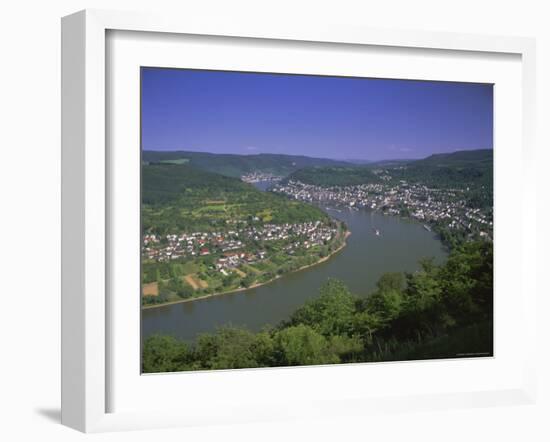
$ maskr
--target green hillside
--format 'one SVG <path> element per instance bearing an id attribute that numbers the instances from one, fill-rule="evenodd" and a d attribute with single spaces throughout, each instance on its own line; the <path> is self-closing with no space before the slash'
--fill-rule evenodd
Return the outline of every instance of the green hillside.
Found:
<path id="1" fill-rule="evenodd" d="M 417 164 L 432 165 L 440 167 L 482 167 L 488 165 L 492 165 L 493 161 L 493 149 L 478 149 L 480 150 L 461 151 L 445 154 L 434 154 L 424 159 L 413 162 L 413 164 Z"/>
<path id="2" fill-rule="evenodd" d="M 328 217 L 320 210 L 312 206 L 296 201 L 292 201 L 282 196 L 267 192 L 261 192 L 253 186 L 237 179 L 196 169 L 186 164 L 154 164 L 142 166 L 142 222 L 144 232 L 164 233 L 178 231 L 202 231 L 225 228 L 229 224 L 233 225 L 238 222 L 255 223 L 297 223 L 315 220 L 323 220 Z"/>
<path id="3" fill-rule="evenodd" d="M 226 154 L 217 154 L 197 152 L 177 151 L 142 151 L 142 160 L 146 163 L 170 163 L 186 161 L 192 167 L 232 177 L 239 177 L 247 173 L 256 172 L 270 173 L 274 175 L 286 176 L 296 170 L 306 167 L 349 165 L 345 162 L 325 159 L 300 156 L 269 154 L 244 155 Z"/>
<path id="4" fill-rule="evenodd" d="M 338 186 L 344 186 L 375 183 L 381 182 L 379 178 L 369 167 L 363 166 L 356 166 L 354 167 L 312 167 L 301 169 L 291 174 L 288 178 L 291 180 L 300 181 L 304 183 L 325 187 Z"/>
<path id="5" fill-rule="evenodd" d="M 403 167 L 393 169 L 389 171 L 394 179 L 423 183 L 427 185 L 444 188 L 453 187 L 468 187 L 492 189 L 493 181 L 493 150 L 458 151 L 448 154 L 437 154 L 409 163 Z"/>
<path id="6" fill-rule="evenodd" d="M 381 182 L 380 177 L 386 175 L 390 182 L 399 182 L 403 180 L 409 182 L 426 184 L 427 186 L 446 187 L 482 186 L 488 188 L 492 188 L 493 173 L 493 150 L 476 150 L 474 151 L 460 151 L 448 154 L 438 154 L 419 160 L 404 161 L 395 163 L 387 162 L 351 167 L 310 167 L 299 170 L 291 174 L 289 178 L 300 181 L 304 183 L 326 187 L 335 186 L 348 186 Z"/>

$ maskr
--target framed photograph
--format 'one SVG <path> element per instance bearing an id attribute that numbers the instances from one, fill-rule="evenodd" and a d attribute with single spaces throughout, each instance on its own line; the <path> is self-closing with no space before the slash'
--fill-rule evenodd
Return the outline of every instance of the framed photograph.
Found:
<path id="1" fill-rule="evenodd" d="M 533 402 L 535 396 L 534 351 L 536 289 L 527 258 L 535 243 L 532 210 L 535 187 L 528 171 L 533 157 L 534 41 L 520 38 L 309 26 L 300 29 L 239 23 L 224 23 L 102 11 L 85 11 L 63 18 L 62 305 L 62 422 L 85 432 L 313 417 Z"/>

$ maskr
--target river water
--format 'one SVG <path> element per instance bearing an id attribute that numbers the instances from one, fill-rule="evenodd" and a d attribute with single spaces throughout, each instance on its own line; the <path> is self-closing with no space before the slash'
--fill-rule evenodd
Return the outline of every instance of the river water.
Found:
<path id="1" fill-rule="evenodd" d="M 433 233 L 428 231 L 418 222 L 391 216 L 386 216 L 370 210 L 330 209 L 323 207 L 333 217 L 344 221 L 351 232 L 346 247 L 325 262 L 303 270 L 286 275 L 266 285 L 249 290 L 182 303 L 142 310 L 142 339 L 156 333 L 172 335 L 192 342 L 200 333 L 213 332 L 217 327 L 227 324 L 246 327 L 254 332 L 269 324 L 274 325 L 285 319 L 307 300 L 318 297 L 320 285 L 329 278 L 338 278 L 345 282 L 353 293 L 363 297 L 374 289 L 376 282 L 383 273 L 399 271 L 414 271 L 419 268 L 418 260 L 425 257 L 434 257 L 437 262 L 443 262 L 447 252 Z M 375 234 L 376 228 L 381 234 Z"/>

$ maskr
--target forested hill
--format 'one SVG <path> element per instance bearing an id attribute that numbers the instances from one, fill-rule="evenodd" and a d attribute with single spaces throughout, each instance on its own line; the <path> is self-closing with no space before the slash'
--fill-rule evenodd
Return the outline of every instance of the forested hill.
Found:
<path id="1" fill-rule="evenodd" d="M 432 165 L 440 167 L 453 167 L 457 168 L 462 167 L 474 167 L 481 168 L 493 164 L 493 149 L 478 149 L 480 150 L 458 151 L 446 154 L 435 154 L 423 159 L 415 161 L 410 164 Z"/>
<path id="2" fill-rule="evenodd" d="M 324 187 L 357 185 L 364 184 L 377 183 L 381 181 L 379 177 L 374 173 L 370 167 L 364 166 L 356 166 L 354 167 L 312 167 L 301 169 L 292 173 L 288 178 L 290 180 L 299 181 L 305 183 Z"/>
<path id="3" fill-rule="evenodd" d="M 269 192 L 263 192 L 250 185 L 237 179 L 197 169 L 185 164 L 152 164 L 142 166 L 142 215 L 143 231 L 161 234 L 183 231 L 209 231 L 230 228 L 241 222 L 252 223 L 300 223 L 328 219 L 326 214 L 316 207 Z"/>
<path id="4" fill-rule="evenodd" d="M 237 179 L 228 177 L 194 168 L 186 164 L 151 164 L 142 166 L 142 202 L 147 205 L 158 206 L 174 204 L 184 197 L 192 196 L 199 193 L 207 196 L 220 195 L 250 191 L 251 186 Z"/>
<path id="5" fill-rule="evenodd" d="M 482 150 L 459 151 L 448 154 L 437 154 L 409 163 L 403 167 L 388 170 L 392 178 L 412 182 L 423 183 L 429 186 L 445 188 L 452 187 L 466 187 L 483 188 L 492 190 L 493 182 L 493 150 L 489 149 Z"/>
<path id="6" fill-rule="evenodd" d="M 384 175 L 390 182 L 398 182 L 402 180 L 413 183 L 420 183 L 430 186 L 442 187 L 465 186 L 482 186 L 486 188 L 492 188 L 493 172 L 493 151 L 489 149 L 469 151 L 459 151 L 448 154 L 435 154 L 424 159 L 394 164 L 390 163 L 386 164 L 381 163 L 352 167 L 311 167 L 299 170 L 291 174 L 289 178 L 305 183 L 327 187 L 377 183 Z"/>
<path id="7" fill-rule="evenodd" d="M 146 163 L 163 163 L 186 164 L 196 168 L 232 177 L 240 177 L 248 173 L 257 172 L 269 173 L 280 176 L 286 176 L 296 170 L 307 167 L 332 166 L 342 166 L 349 165 L 349 163 L 334 160 L 301 156 L 270 154 L 239 155 L 233 154 L 219 154 L 182 151 L 142 151 L 142 160 Z"/>

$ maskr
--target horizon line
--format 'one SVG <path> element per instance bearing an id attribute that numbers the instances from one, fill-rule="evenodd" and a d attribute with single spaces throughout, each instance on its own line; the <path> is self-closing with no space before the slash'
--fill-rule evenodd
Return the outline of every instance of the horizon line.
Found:
<path id="1" fill-rule="evenodd" d="M 142 152 L 173 153 L 181 153 L 204 154 L 217 155 L 248 156 L 271 155 L 294 157 L 301 157 L 315 159 L 322 159 L 345 162 L 358 161 L 378 162 L 387 161 L 418 160 L 428 158 L 434 155 L 448 155 L 460 152 L 465 152 L 489 150 L 494 150 L 494 147 L 483 147 L 485 148 L 465 149 L 459 149 L 451 151 L 434 152 L 426 156 L 414 157 L 408 157 L 384 158 L 376 160 L 358 157 L 344 157 L 346 158 L 313 156 L 302 154 L 294 154 L 270 152 L 231 153 L 229 152 L 216 152 L 192 150 L 181 149 L 167 150 L 145 149 L 141 149 Z"/>

